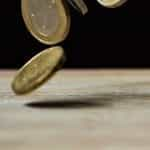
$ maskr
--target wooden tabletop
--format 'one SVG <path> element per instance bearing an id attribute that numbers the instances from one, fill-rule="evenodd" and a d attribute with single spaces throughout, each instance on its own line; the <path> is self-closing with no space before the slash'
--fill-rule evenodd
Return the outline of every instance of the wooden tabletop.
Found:
<path id="1" fill-rule="evenodd" d="M 50 81 L 36 91 L 27 96 L 17 96 L 11 91 L 10 84 L 15 72 L 13 71 L 1 71 L 0 74 L 0 150 L 61 150 L 142 150 L 150 150 L 150 70 L 62 70 Z"/>

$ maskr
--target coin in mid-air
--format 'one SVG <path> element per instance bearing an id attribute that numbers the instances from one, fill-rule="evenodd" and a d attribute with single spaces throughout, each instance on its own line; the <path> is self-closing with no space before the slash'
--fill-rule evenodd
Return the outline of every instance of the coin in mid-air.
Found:
<path id="1" fill-rule="evenodd" d="M 88 9 L 84 1 L 82 0 L 67 0 L 70 5 L 79 12 L 83 15 L 85 15 L 88 11 Z"/>
<path id="2" fill-rule="evenodd" d="M 97 0 L 102 6 L 110 8 L 115 8 L 120 6 L 124 4 L 127 0 Z"/>
<path id="3" fill-rule="evenodd" d="M 51 45 L 56 44 L 63 41 L 67 36 L 69 32 L 70 28 L 70 17 L 69 8 L 68 8 L 66 3 L 65 0 L 22 0 L 22 15 L 26 26 L 29 31 L 36 39 L 44 44 Z"/>
<path id="4" fill-rule="evenodd" d="M 45 50 L 41 52 L 35 56 L 24 65 L 17 73 L 13 81 L 12 82 L 12 88 L 15 93 L 19 95 L 26 94 L 31 92 L 47 81 L 51 77 L 61 68 L 65 60 L 65 56 L 64 51 L 62 47 L 57 46 Z"/>

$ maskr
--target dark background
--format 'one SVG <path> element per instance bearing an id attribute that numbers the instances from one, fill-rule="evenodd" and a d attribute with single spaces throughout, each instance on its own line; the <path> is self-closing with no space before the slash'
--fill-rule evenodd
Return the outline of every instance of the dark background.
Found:
<path id="1" fill-rule="evenodd" d="M 108 9 L 103 7 L 96 2 L 96 0 L 85 0 L 89 9 L 89 13 L 83 17 L 70 7 L 71 9 L 72 24 L 70 33 L 66 40 L 58 45 L 63 45 L 66 52 L 67 57 L 67 61 L 65 65 L 66 68 L 115 68 L 144 67 L 150 67 L 149 51 L 150 49 L 150 26 L 149 22 L 150 18 L 150 13 L 148 1 L 141 2 L 136 0 L 129 0 L 126 4 L 121 7 L 114 9 Z M 21 16 L 20 0 L 15 0 L 11 1 L 1 1 L 0 18 L 0 42 L 0 68 L 16 68 L 20 67 L 28 60 L 33 56 L 45 48 L 49 47 L 42 44 L 32 37 L 25 27 L 23 20 Z"/>

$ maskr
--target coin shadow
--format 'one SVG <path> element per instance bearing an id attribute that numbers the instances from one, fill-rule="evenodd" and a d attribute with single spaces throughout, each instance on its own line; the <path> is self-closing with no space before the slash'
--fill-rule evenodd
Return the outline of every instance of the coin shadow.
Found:
<path id="1" fill-rule="evenodd" d="M 83 99 L 78 99 L 62 100 L 58 100 L 54 101 L 53 99 L 53 101 L 49 100 L 44 100 L 32 102 L 27 103 L 24 105 L 30 108 L 45 109 L 75 109 L 92 108 L 103 107 L 107 107 L 111 106 L 111 103 L 108 103 L 108 101 L 97 99 L 92 98 L 88 99 L 90 98 L 85 99 L 81 98 Z"/>
<path id="2" fill-rule="evenodd" d="M 43 99 L 39 101 L 29 102 L 25 104 L 26 107 L 38 109 L 76 109 L 91 108 L 95 108 L 99 107 L 100 108 L 113 107 L 115 103 L 119 103 L 120 104 L 125 105 L 128 103 L 135 103 L 137 106 L 137 104 L 142 102 L 141 99 L 150 100 L 150 94 L 134 93 L 135 94 L 127 93 L 106 93 L 104 94 L 98 94 L 93 96 L 72 98 L 65 100 L 65 99 L 53 100 L 46 98 L 48 99 Z"/>

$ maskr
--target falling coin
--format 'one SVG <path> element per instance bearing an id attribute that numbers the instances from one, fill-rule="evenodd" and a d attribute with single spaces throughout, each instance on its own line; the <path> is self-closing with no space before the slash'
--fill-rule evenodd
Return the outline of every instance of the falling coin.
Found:
<path id="1" fill-rule="evenodd" d="M 64 52 L 62 47 L 60 47 L 56 46 L 45 50 L 41 52 L 35 56 L 20 69 L 16 75 L 12 83 L 12 88 L 15 93 L 19 95 L 26 94 L 31 92 L 39 87 L 44 83 L 58 71 L 62 66 L 65 60 L 64 58 L 65 58 Z"/>
<path id="2" fill-rule="evenodd" d="M 85 15 L 88 11 L 88 9 L 86 5 L 83 0 L 67 0 L 70 5 L 79 12 L 83 15 Z"/>
<path id="3" fill-rule="evenodd" d="M 36 39 L 44 44 L 52 45 L 63 41 L 67 36 L 69 32 L 70 28 L 70 17 L 69 10 L 65 2 L 65 0 L 22 0 L 22 14 L 25 24 L 27 28 L 30 32 Z"/>
<path id="4" fill-rule="evenodd" d="M 120 6 L 124 4 L 127 0 L 97 0 L 102 6 L 110 8 L 115 8 Z"/>

